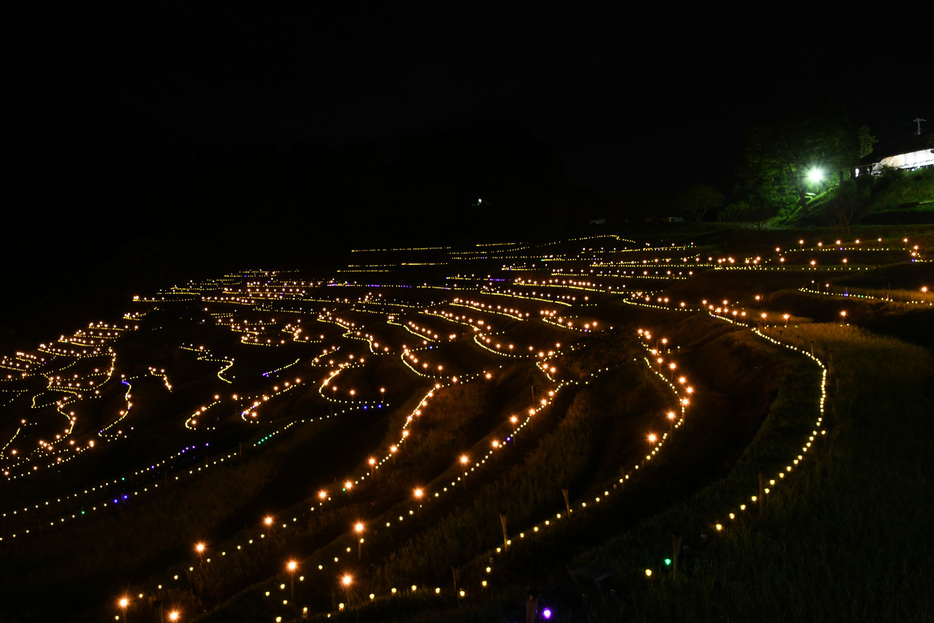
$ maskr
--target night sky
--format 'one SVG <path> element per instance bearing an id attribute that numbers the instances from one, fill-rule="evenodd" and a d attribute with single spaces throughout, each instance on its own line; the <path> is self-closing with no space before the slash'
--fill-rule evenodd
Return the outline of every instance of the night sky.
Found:
<path id="1" fill-rule="evenodd" d="M 600 190 L 618 189 L 664 169 L 682 179 L 710 177 L 717 181 L 745 127 L 785 108 L 826 95 L 840 103 L 857 123 L 867 123 L 878 133 L 922 115 L 934 118 L 930 34 L 919 2 L 860 16 L 841 11 L 773 7 L 766 15 L 758 7 L 734 11 L 640 6 L 636 12 L 522 6 L 486 10 L 471 4 L 434 3 L 418 8 L 339 3 L 340 7 L 289 13 L 264 7 L 209 9 L 146 7 L 131 2 L 116 10 L 88 9 L 83 3 L 43 8 L 35 3 L 5 4 L 3 26 L 4 107 L 1 148 L 11 158 L 61 157 L 82 158 L 110 151 L 182 155 L 219 146 L 260 143 L 288 146 L 296 141 L 339 145 L 355 138 L 376 138 L 391 157 L 396 141 L 408 130 L 490 117 L 515 121 L 561 153 L 570 176 L 582 185 Z"/>
<path id="2" fill-rule="evenodd" d="M 489 9 L 473 4 L 332 3 L 287 11 L 263 6 L 206 8 L 130 3 L 105 9 L 78 3 L 5 2 L 0 10 L 3 92 L 0 120 L 0 194 L 6 218 L 2 253 L 16 266 L 13 282 L 43 293 L 82 290 L 84 281 L 108 282 L 95 301 L 166 281 L 325 257 L 328 249 L 376 243 L 391 245 L 401 236 L 433 238 L 448 230 L 476 234 L 461 217 L 478 197 L 489 199 L 473 221 L 512 236 L 539 221 L 561 229 L 572 215 L 583 222 L 624 204 L 614 196 L 672 193 L 689 182 L 706 182 L 730 193 L 731 172 L 748 126 L 828 98 L 878 135 L 906 131 L 916 116 L 934 119 L 930 25 L 920 3 L 876 8 L 865 14 L 786 5 L 740 9 L 676 8 L 668 3 L 617 6 L 612 10 L 527 4 Z M 55 288 L 37 285 L 36 275 L 58 279 Z"/>

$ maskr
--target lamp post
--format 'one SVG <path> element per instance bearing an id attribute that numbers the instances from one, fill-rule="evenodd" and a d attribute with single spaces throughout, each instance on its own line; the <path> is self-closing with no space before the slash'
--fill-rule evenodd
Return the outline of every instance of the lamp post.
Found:
<path id="1" fill-rule="evenodd" d="M 364 524 L 358 521 L 354 526 L 354 530 L 357 536 L 358 542 L 358 560 L 362 560 L 362 547 L 363 539 L 362 534 L 364 530 Z"/>
<path id="2" fill-rule="evenodd" d="M 459 460 L 464 469 L 463 479 L 465 490 L 467 487 L 467 468 L 469 461 L 469 457 L 465 454 L 461 455 Z"/>
<path id="3" fill-rule="evenodd" d="M 288 560 L 286 567 L 288 571 L 290 576 L 290 598 L 294 603 L 294 574 L 297 569 L 297 562 L 294 560 Z"/>
<path id="4" fill-rule="evenodd" d="M 424 495 L 424 492 L 422 488 L 416 488 L 413 493 L 416 500 L 417 501 L 416 512 L 421 508 L 421 502 Z"/>
<path id="5" fill-rule="evenodd" d="M 118 602 L 118 604 L 121 609 L 124 623 L 126 623 L 126 613 L 129 602 L 129 599 L 126 597 L 121 597 Z"/>
<path id="6" fill-rule="evenodd" d="M 812 167 L 802 174 L 796 175 L 794 179 L 794 184 L 799 196 L 799 205 L 805 206 L 806 198 L 815 196 L 817 192 L 809 192 L 807 187 L 815 188 L 818 192 L 821 186 L 825 183 L 825 175 L 823 171 L 816 167 Z"/>
<path id="7" fill-rule="evenodd" d="M 345 593 L 345 599 L 349 608 L 350 596 L 350 589 L 353 579 L 350 574 L 344 574 L 341 579 L 341 583 L 344 589 Z"/>

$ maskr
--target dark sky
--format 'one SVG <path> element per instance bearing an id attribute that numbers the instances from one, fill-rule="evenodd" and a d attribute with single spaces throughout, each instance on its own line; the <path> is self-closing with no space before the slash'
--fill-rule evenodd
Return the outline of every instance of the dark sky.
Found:
<path id="1" fill-rule="evenodd" d="M 392 170 L 394 208 L 421 200 L 407 215 L 374 204 L 362 215 L 354 210 L 377 184 L 356 174 L 356 164 L 327 168 L 303 188 L 289 168 L 296 144 L 311 146 L 337 163 L 356 139 L 375 139 L 390 164 L 400 145 L 469 145 L 463 134 L 504 127 L 504 151 L 483 174 L 506 189 L 516 176 L 525 187 L 525 204 L 504 210 L 491 201 L 481 222 L 496 224 L 487 235 L 503 235 L 510 218 L 520 236 L 539 213 L 555 228 L 571 214 L 581 222 L 627 205 L 628 195 L 671 193 L 687 182 L 705 181 L 729 192 L 729 175 L 747 126 L 828 95 L 880 135 L 893 128 L 904 131 L 918 115 L 934 121 L 930 11 L 922 2 L 876 5 L 860 14 L 784 4 L 749 3 L 746 9 L 714 9 L 702 2 L 685 12 L 671 3 L 615 3 L 609 11 L 568 3 L 558 7 L 525 3 L 487 9 L 476 3 L 310 3 L 301 12 L 232 3 L 214 5 L 126 2 L 103 8 L 92 3 L 0 2 L 0 203 L 5 211 L 0 252 L 17 304 L 0 310 L 0 346 L 28 347 L 32 339 L 71 330 L 138 292 L 238 269 L 334 261 L 330 249 L 354 248 L 365 234 L 391 245 L 404 235 L 432 239 L 458 219 L 476 169 L 445 177 L 454 158 L 439 162 L 430 176 L 431 153 Z M 575 185 L 603 194 L 560 194 L 555 153 Z M 460 143 L 404 141 L 409 136 L 443 136 L 456 126 Z M 333 171 L 330 196 L 312 186 Z M 486 135 L 480 153 L 498 142 Z M 433 228 L 423 225 L 422 216 L 436 217 Z M 266 167 L 248 165 L 255 153 Z M 282 148 L 270 157 L 263 145 Z"/>
<path id="2" fill-rule="evenodd" d="M 116 10 L 87 8 L 86 3 L 62 3 L 54 8 L 31 2 L 5 4 L 2 17 L 3 77 L 2 151 L 13 158 L 86 157 L 110 150 L 184 154 L 220 145 L 267 141 L 286 146 L 295 141 L 341 143 L 357 137 L 375 137 L 388 146 L 409 129 L 491 115 L 520 123 L 561 153 L 574 180 L 597 189 L 614 189 L 662 168 L 686 179 L 709 176 L 725 166 L 745 127 L 793 104 L 828 95 L 841 103 L 858 123 L 869 123 L 877 133 L 920 116 L 934 119 L 930 18 L 925 26 L 921 2 L 859 15 L 823 10 L 756 5 L 748 9 L 679 11 L 667 2 L 595 11 L 571 4 L 554 10 L 530 4 L 486 10 L 468 3 L 434 3 L 418 8 L 398 3 L 330 3 L 339 7 L 286 12 L 259 5 L 210 9 L 129 3 Z"/>

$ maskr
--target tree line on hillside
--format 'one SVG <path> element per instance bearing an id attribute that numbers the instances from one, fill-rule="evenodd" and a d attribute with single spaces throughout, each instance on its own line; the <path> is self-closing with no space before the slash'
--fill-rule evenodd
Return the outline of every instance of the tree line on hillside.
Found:
<path id="1" fill-rule="evenodd" d="M 776 217 L 793 224 L 835 224 L 848 227 L 875 209 L 901 206 L 934 196 L 934 181 L 889 172 L 880 179 L 851 176 L 860 158 L 873 150 L 874 137 L 867 127 L 855 128 L 841 110 L 821 103 L 751 127 L 736 165 L 731 188 L 724 190 L 704 181 L 679 188 L 676 180 L 668 189 L 647 183 L 603 195 L 579 187 L 566 173 L 561 154 L 517 123 L 487 119 L 412 130 L 394 142 L 395 153 L 387 153 L 387 144 L 362 138 L 339 146 L 295 143 L 288 147 L 237 145 L 170 157 L 128 153 L 106 154 L 83 160 L 20 161 L 0 155 L 0 199 L 11 218 L 4 247 L 8 268 L 5 285 L 17 294 L 19 304 L 0 311 L 0 343 L 9 345 L 34 332 L 21 330 L 23 319 L 33 319 L 40 334 L 49 330 L 43 310 L 57 306 L 70 322 L 53 330 L 68 331 L 135 293 L 248 267 L 317 267 L 324 273 L 340 263 L 344 251 L 360 247 L 444 244 L 576 234 L 676 216 L 691 221 L 727 220 L 761 224 Z M 806 174 L 817 165 L 829 176 L 815 183 Z"/>
<path id="2" fill-rule="evenodd" d="M 682 189 L 673 199 L 672 212 L 692 221 L 717 220 L 747 222 L 761 227 L 768 221 L 791 225 L 833 225 L 847 230 L 874 212 L 908 208 L 934 199 L 934 176 L 930 169 L 912 173 L 885 167 L 880 175 L 871 175 L 866 164 L 887 155 L 876 151 L 877 138 L 867 125 L 856 127 L 842 109 L 826 102 L 817 103 L 752 126 L 747 132 L 744 146 L 736 161 L 733 186 L 728 195 L 706 184 L 695 184 Z M 934 148 L 934 135 L 929 135 L 927 145 Z"/>

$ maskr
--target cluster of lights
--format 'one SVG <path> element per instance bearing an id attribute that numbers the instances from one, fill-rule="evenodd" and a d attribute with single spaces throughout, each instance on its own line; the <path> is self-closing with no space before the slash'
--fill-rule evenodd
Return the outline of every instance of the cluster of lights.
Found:
<path id="1" fill-rule="evenodd" d="M 510 243 L 461 254 L 460 261 L 496 258 L 549 262 L 592 262 L 589 274 L 584 270 L 562 273 L 562 268 L 550 272 L 550 278 L 513 279 L 513 288 L 505 288 L 491 276 L 473 278 L 482 296 L 511 299 L 514 303 L 501 304 L 477 298 L 450 297 L 424 306 L 424 299 L 434 296 L 428 290 L 451 292 L 452 288 L 433 285 L 365 284 L 346 282 L 304 282 L 288 280 L 273 271 L 251 271 L 165 290 L 154 297 L 133 299 L 142 302 L 154 303 L 198 299 L 206 303 L 231 303 L 258 309 L 271 307 L 270 302 L 283 301 L 349 306 L 350 309 L 323 311 L 316 320 L 336 324 L 344 330 L 342 338 L 368 341 L 371 354 L 384 355 L 397 351 L 408 368 L 422 377 L 431 377 L 434 383 L 405 419 L 396 441 L 368 458 L 359 476 L 348 476 L 338 488 L 347 494 L 394 460 L 417 431 L 416 422 L 434 398 L 453 385 L 491 380 L 494 374 L 486 370 L 472 374 L 454 374 L 445 363 L 440 349 L 430 348 L 429 342 L 455 341 L 469 335 L 477 345 L 500 356 L 533 358 L 551 386 L 525 413 L 511 415 L 503 430 L 491 433 L 486 451 L 458 457 L 452 482 L 429 492 L 424 486 L 413 489 L 414 506 L 402 512 L 397 521 L 407 520 L 424 504 L 454 490 L 498 452 L 504 451 L 540 410 L 547 407 L 562 388 L 577 382 L 558 378 L 558 368 L 549 361 L 575 346 L 558 342 L 547 347 L 517 344 L 506 339 L 506 331 L 495 332 L 488 318 L 494 315 L 524 322 L 537 319 L 567 330 L 586 332 L 607 329 L 605 321 L 594 318 L 559 317 L 558 309 L 587 304 L 590 297 L 575 294 L 579 291 L 613 292 L 626 286 L 604 284 L 594 278 L 616 277 L 664 280 L 687 279 L 700 267 L 741 268 L 789 267 L 785 257 L 816 251 L 852 252 L 856 249 L 875 252 L 907 251 L 913 262 L 921 259 L 917 246 L 910 248 L 906 238 L 900 250 L 893 247 L 859 247 L 860 240 L 848 246 L 837 240 L 832 249 L 819 241 L 813 249 L 805 249 L 803 239 L 798 247 L 784 251 L 776 247 L 776 257 L 708 258 L 706 263 L 698 256 L 680 258 L 680 268 L 670 268 L 672 258 L 650 257 L 615 263 L 610 258 L 617 253 L 644 254 L 694 250 L 693 245 L 650 248 L 588 248 L 579 251 L 520 255 L 533 247 Z M 116 357 L 110 343 L 135 325 L 114 328 L 99 326 L 80 331 L 49 346 L 42 345 L 36 354 L 18 353 L 16 358 L 2 358 L 0 366 L 10 370 L 6 380 L 11 383 L 32 374 L 41 374 L 48 380 L 48 388 L 71 396 L 53 403 L 67 421 L 66 429 L 53 440 L 41 440 L 31 455 L 42 456 L 69 440 L 77 420 L 74 412 L 65 410 L 83 394 L 97 393 L 113 376 Z M 646 351 L 644 363 L 675 396 L 681 412 L 671 409 L 663 415 L 668 433 L 648 433 L 646 437 L 651 446 L 644 458 L 621 476 L 614 490 L 656 457 L 671 434 L 682 425 L 693 391 L 667 349 L 651 346 L 652 334 L 640 329 Z M 346 407 L 341 414 L 384 405 L 380 387 L 380 401 L 364 401 L 348 376 L 365 365 L 366 359 L 351 353 L 337 361 L 338 344 L 328 346 L 310 362 L 312 366 L 328 366 L 317 391 L 326 403 L 344 402 Z M 792 348 L 753 328 L 769 319 L 782 318 L 787 327 L 790 315 L 748 310 L 737 301 L 707 302 L 692 306 L 656 293 L 632 292 L 624 302 L 662 310 L 702 311 L 718 319 L 752 327 L 756 334 L 779 345 Z M 235 314 L 213 314 L 216 323 L 238 333 L 243 345 L 282 345 L 289 341 L 297 343 L 324 342 L 325 334 L 313 339 L 305 335 L 300 320 L 282 325 L 274 320 L 235 320 Z M 392 348 L 360 319 L 361 314 L 378 314 L 388 324 L 395 324 L 396 315 L 385 313 L 388 307 L 413 310 L 436 323 L 408 319 L 399 325 L 422 340 L 422 348 Z M 301 379 L 277 381 L 272 390 L 247 398 L 232 397 L 246 407 L 241 411 L 244 420 L 256 423 L 259 409 L 277 396 L 302 384 Z M 804 352 L 822 368 L 822 394 L 815 428 L 799 455 L 769 481 L 765 494 L 798 465 L 816 437 L 823 434 L 821 427 L 826 369 L 814 356 Z M 132 410 L 130 379 L 124 378 L 120 381 L 127 386 L 125 408 L 120 415 L 97 433 L 108 441 L 128 433 L 123 425 Z M 236 380 L 228 371 L 234 366 L 233 358 L 216 358 L 203 346 L 182 346 L 203 360 L 223 363 L 217 377 L 228 385 Z M 425 291 L 421 301 L 402 299 L 391 301 L 373 293 L 378 288 L 406 288 Z M 26 421 L 0 449 L 0 456 L 23 462 L 25 454 L 17 452 L 26 431 Z M 222 403 L 220 394 L 193 412 L 186 419 L 187 428 L 203 427 L 206 412 Z M 334 416 L 333 414 L 294 419 L 254 441 L 257 446 L 293 426 Z M 599 504 L 611 494 L 608 489 L 595 498 L 568 505 L 566 515 Z M 282 605 L 293 603 L 295 575 L 304 561 L 290 560 L 284 564 L 290 578 L 290 596 Z M 340 498 L 335 487 L 329 492 L 323 489 L 310 513 Z M 530 537 L 563 517 L 561 513 L 518 534 L 519 539 Z M 348 593 L 355 581 L 334 557 L 340 584 Z M 358 559 L 361 555 L 365 522 L 354 523 L 353 533 Z M 84 371 L 94 357 L 109 358 L 109 371 Z M 431 327 L 440 320 L 466 326 L 473 330 L 450 332 Z M 350 295 L 341 297 L 314 296 L 314 289 L 338 287 Z M 301 357 L 261 374 L 268 379 L 305 360 Z M 149 368 L 149 375 L 161 377 L 167 390 L 172 391 L 166 370 Z M 257 542 L 265 538 L 274 527 L 271 515 L 263 523 Z M 206 544 L 196 549 L 200 564 L 211 564 Z M 548 303 L 551 307 L 539 310 L 537 317 L 528 306 L 531 299 Z M 64 357 L 71 359 L 70 367 L 82 360 L 84 368 L 65 373 Z M 388 265 L 363 264 L 353 267 L 376 273 Z M 441 588 L 412 585 L 409 592 L 441 592 Z M 118 604 L 124 617 L 132 599 L 124 596 Z M 33 395 L 33 408 L 40 409 L 52 405 Z M 443 262 L 399 262 L 413 266 L 444 264 Z M 254 538 L 236 546 L 238 551 L 254 543 Z M 298 518 L 281 523 L 282 529 L 296 524 Z M 808 259 L 807 266 L 817 267 L 817 259 Z M 525 265 L 518 263 L 508 270 L 525 269 Z M 419 250 L 449 251 L 445 248 L 424 248 Z M 287 333 L 289 340 L 271 334 Z M 207 465 L 189 471 L 192 476 Z M 137 322 L 141 313 L 127 318 Z M 852 269 L 844 256 L 841 264 Z M 468 591 L 461 588 L 459 595 L 464 598 Z M 238 285 L 246 279 L 252 279 L 244 287 Z M 716 530 L 722 530 L 723 523 L 715 523 Z M 837 294 L 829 288 L 821 294 Z M 499 553 L 512 542 L 507 539 Z M 235 452 L 217 460 L 233 458 Z M 733 520 L 737 512 L 729 512 L 728 517 Z M 463 307 L 474 313 L 461 314 Z M 745 503 L 739 506 L 740 513 L 746 509 Z M 150 490 L 144 487 L 132 495 Z M 845 291 L 842 296 L 858 296 Z M 606 369 L 591 373 L 591 378 Z M 308 309 L 291 304 L 297 310 Z M 324 563 L 317 565 L 323 573 Z"/>

